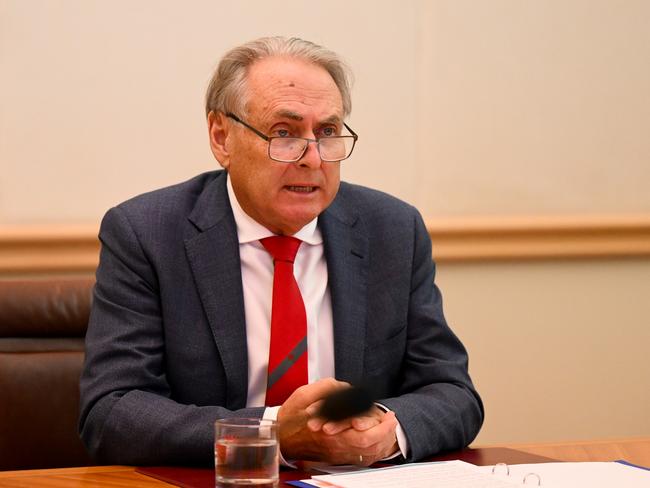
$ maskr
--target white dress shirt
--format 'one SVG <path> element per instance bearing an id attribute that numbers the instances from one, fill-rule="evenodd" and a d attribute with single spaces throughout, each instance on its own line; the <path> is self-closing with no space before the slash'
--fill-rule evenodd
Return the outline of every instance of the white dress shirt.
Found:
<path id="1" fill-rule="evenodd" d="M 275 235 L 246 214 L 240 206 L 228 178 L 227 185 L 229 198 L 237 228 L 241 265 L 244 301 L 248 355 L 248 388 L 247 407 L 265 406 L 270 339 L 273 280 L 273 258 L 258 240 Z M 332 309 L 328 281 L 328 274 L 321 233 L 317 226 L 316 218 L 294 235 L 303 242 L 298 250 L 294 263 L 294 273 L 305 305 L 307 325 L 308 383 L 327 377 L 335 377 Z M 320 279 L 307 279 L 316 276 Z"/>
<path id="2" fill-rule="evenodd" d="M 275 235 L 244 212 L 236 197 L 229 177 L 227 183 L 228 195 L 237 229 L 241 266 L 245 314 L 248 357 L 248 386 L 247 407 L 265 406 L 270 340 L 273 281 L 273 258 L 258 240 Z M 294 274 L 304 302 L 307 320 L 308 383 L 329 377 L 335 377 L 333 326 L 331 298 L 328 283 L 328 274 L 322 236 L 315 218 L 293 236 L 303 241 L 297 252 L 294 263 Z M 398 423 L 397 438 L 401 453 L 406 455 L 408 446 L 404 432 Z M 266 407 L 263 417 L 275 420 L 280 406 Z"/>

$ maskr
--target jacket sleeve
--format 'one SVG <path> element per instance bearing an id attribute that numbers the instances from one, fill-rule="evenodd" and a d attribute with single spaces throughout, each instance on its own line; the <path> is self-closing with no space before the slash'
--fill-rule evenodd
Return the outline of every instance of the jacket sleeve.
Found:
<path id="1" fill-rule="evenodd" d="M 261 417 L 264 408 L 251 408 L 232 411 L 220 406 L 201 406 L 179 403 L 173 400 L 165 369 L 165 341 L 158 279 L 155 270 L 123 210 L 118 207 L 109 211 L 103 220 L 99 237 L 102 245 L 91 314 L 86 339 L 86 359 L 80 383 L 81 406 L 80 434 L 90 453 L 100 463 L 144 465 L 153 464 L 210 464 L 213 460 L 213 422 L 219 418 L 240 416 Z"/>
<path id="2" fill-rule="evenodd" d="M 394 411 L 407 437 L 409 446 L 408 461 L 416 461 L 442 451 L 464 448 L 476 437 L 483 420 L 483 405 L 468 375 L 468 358 L 465 348 L 446 323 L 443 313 L 441 293 L 435 283 L 435 266 L 431 253 L 431 241 L 421 216 L 416 212 L 414 219 L 413 249 L 405 351 L 399 375 L 399 394 L 391 398 L 383 399 L 379 402 Z"/>

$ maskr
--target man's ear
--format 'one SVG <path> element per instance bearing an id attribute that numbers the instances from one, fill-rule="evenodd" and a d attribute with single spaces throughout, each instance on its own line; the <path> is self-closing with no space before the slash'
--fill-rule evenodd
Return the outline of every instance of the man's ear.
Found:
<path id="1" fill-rule="evenodd" d="M 210 111 L 207 118 L 210 144 L 211 149 L 213 154 L 222 167 L 226 169 L 229 167 L 230 159 L 226 143 L 230 126 L 225 115 L 221 112 Z"/>

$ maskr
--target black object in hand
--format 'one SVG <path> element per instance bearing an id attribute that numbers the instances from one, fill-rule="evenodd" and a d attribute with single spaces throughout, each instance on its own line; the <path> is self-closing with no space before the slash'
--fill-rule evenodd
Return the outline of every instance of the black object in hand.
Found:
<path id="1" fill-rule="evenodd" d="M 364 413 L 371 409 L 373 405 L 373 396 L 369 388 L 358 386 L 354 386 L 336 392 L 325 398 L 318 413 L 319 416 L 331 421 L 337 421 L 356 416 Z"/>

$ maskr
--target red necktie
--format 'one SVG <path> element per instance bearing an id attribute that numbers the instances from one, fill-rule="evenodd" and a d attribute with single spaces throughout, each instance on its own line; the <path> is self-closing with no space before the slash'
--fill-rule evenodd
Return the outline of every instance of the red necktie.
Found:
<path id="1" fill-rule="evenodd" d="M 270 347 L 268 369 L 268 379 L 265 405 L 270 406 L 279 406 L 292 394 L 294 390 L 308 382 L 306 313 L 302 297 L 293 273 L 293 265 L 296 253 L 302 242 L 297 238 L 286 236 L 275 236 L 259 240 L 274 259 L 274 271 Z"/>

